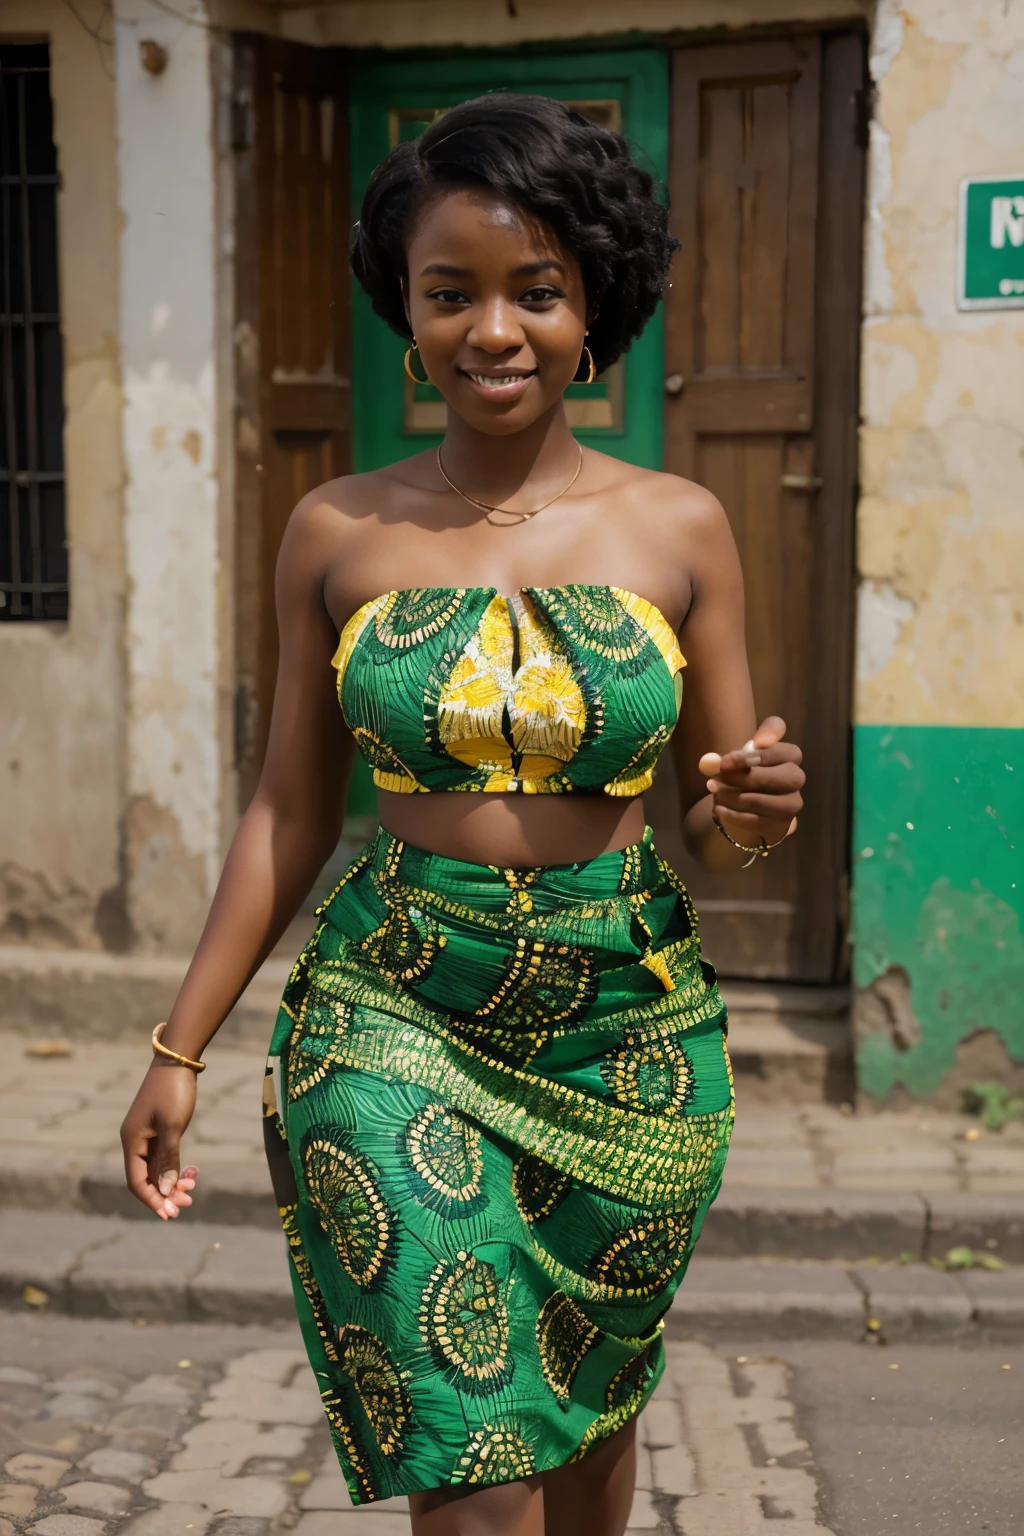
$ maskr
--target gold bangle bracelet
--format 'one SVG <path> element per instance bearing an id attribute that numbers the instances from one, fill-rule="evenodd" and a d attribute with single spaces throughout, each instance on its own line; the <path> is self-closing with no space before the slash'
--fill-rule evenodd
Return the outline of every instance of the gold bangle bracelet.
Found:
<path id="1" fill-rule="evenodd" d="M 158 1024 L 153 1030 L 151 1042 L 154 1053 L 158 1054 L 180 1065 L 188 1067 L 198 1074 L 205 1070 L 207 1063 L 200 1061 L 195 1061 L 182 1055 L 163 1045 L 161 1039 L 162 1032 L 166 1027 L 166 1021 Z"/>
<path id="2" fill-rule="evenodd" d="M 757 847 L 750 847 L 739 842 L 731 836 L 714 813 L 712 817 L 715 826 L 731 845 L 739 850 L 752 855 L 740 868 L 745 869 L 751 866 L 758 857 L 767 857 L 770 852 L 789 835 L 789 831 L 774 843 L 768 844 L 763 835 L 759 835 L 759 843 Z"/>

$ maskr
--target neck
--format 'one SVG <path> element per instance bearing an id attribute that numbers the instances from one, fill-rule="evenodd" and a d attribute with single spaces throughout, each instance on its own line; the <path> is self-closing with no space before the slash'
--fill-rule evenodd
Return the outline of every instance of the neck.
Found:
<path id="1" fill-rule="evenodd" d="M 446 433 L 441 450 L 445 470 L 460 489 L 481 500 L 504 507 L 514 499 L 526 503 L 543 499 L 571 477 L 579 461 L 579 450 L 566 421 L 564 403 L 560 398 L 544 415 L 519 432 L 505 436 L 480 432 L 449 409 Z M 519 510 L 514 504 L 508 510 Z"/>

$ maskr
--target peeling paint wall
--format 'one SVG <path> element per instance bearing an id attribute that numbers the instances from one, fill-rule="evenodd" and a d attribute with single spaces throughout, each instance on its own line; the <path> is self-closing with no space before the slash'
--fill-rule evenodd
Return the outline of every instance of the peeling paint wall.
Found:
<path id="1" fill-rule="evenodd" d="M 216 171 L 211 41 L 203 5 L 188 5 L 189 25 L 141 0 L 118 0 L 115 10 L 120 205 L 122 210 L 120 332 L 124 401 L 125 543 L 129 582 L 126 643 L 129 777 L 125 820 L 130 910 L 138 948 L 186 950 L 198 935 L 217 878 L 221 855 L 221 710 L 219 660 L 223 638 L 220 598 L 217 462 L 217 335 Z M 140 65 L 139 42 L 151 38 L 166 47 L 169 62 L 164 73 L 152 77 Z"/>
<path id="2" fill-rule="evenodd" d="M 130 942 L 119 822 L 125 779 L 123 654 L 122 641 L 126 581 L 121 532 L 120 384 L 118 350 L 118 220 L 114 98 L 110 52 L 91 38 L 61 0 L 5 0 L 2 19 L 5 41 L 50 41 L 55 135 L 62 181 L 58 194 L 59 275 L 65 367 L 65 454 L 70 575 L 70 615 L 67 624 L 13 623 L 0 624 L 0 706 L 4 718 L 0 762 L 0 943 L 120 949 Z M 100 20 L 100 2 L 80 7 L 90 25 Z"/>
<path id="3" fill-rule="evenodd" d="M 920 0 L 913 7 L 880 0 L 873 31 L 871 69 L 877 92 L 870 142 L 862 401 L 854 860 L 854 973 L 860 992 L 855 1013 L 862 1087 L 877 1098 L 900 1088 L 919 1094 L 955 1094 L 956 1083 L 979 1066 L 971 1040 L 991 1039 L 987 1071 L 1024 1060 L 1019 869 L 1024 817 L 1024 379 L 1024 315 L 1019 311 L 958 313 L 955 302 L 958 183 L 963 176 L 1024 172 L 1024 6 L 1002 0 Z M 900 973 L 916 1031 L 892 1028 L 891 977 Z"/>

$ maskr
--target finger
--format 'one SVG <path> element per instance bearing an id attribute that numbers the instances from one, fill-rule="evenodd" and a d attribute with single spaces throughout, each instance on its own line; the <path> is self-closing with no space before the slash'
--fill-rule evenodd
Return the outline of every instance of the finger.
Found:
<path id="1" fill-rule="evenodd" d="M 770 715 L 761 722 L 756 731 L 750 745 L 757 749 L 773 746 L 783 738 L 787 728 L 785 720 L 775 715 Z"/>
<path id="2" fill-rule="evenodd" d="M 799 793 L 783 795 L 759 794 L 723 787 L 716 792 L 714 798 L 715 807 L 773 820 L 790 820 L 803 809 L 803 801 Z"/>
<path id="3" fill-rule="evenodd" d="M 150 1155 L 151 1143 L 157 1133 L 149 1128 L 138 1130 L 127 1125 L 121 1129 L 126 1179 L 129 1189 L 136 1198 L 163 1219 L 168 1219 L 170 1215 L 169 1203 L 161 1195 L 155 1183 L 150 1177 Z"/>
<path id="4" fill-rule="evenodd" d="M 720 771 L 723 759 L 719 754 L 712 752 L 707 752 L 699 759 L 698 768 L 699 772 L 705 776 L 716 774 Z"/>
<path id="5" fill-rule="evenodd" d="M 151 1144 L 149 1162 L 151 1180 L 157 1187 L 161 1195 L 166 1198 L 178 1182 L 180 1165 L 180 1132 L 175 1128 L 164 1126 L 158 1126 L 155 1141 Z"/>
<path id="6" fill-rule="evenodd" d="M 773 793 L 791 793 L 802 789 L 806 781 L 806 775 L 797 763 L 784 763 L 773 767 L 748 769 L 742 772 L 723 772 L 707 781 L 708 790 L 714 794 L 719 787 L 729 787 L 744 791 Z"/>
<path id="7" fill-rule="evenodd" d="M 717 776 L 735 772 L 747 772 L 750 768 L 763 767 L 775 767 L 785 764 L 802 763 L 802 751 L 795 743 L 781 742 L 774 746 L 758 750 L 750 750 L 746 748 L 726 754 L 720 760 L 720 767 L 713 776 Z"/>

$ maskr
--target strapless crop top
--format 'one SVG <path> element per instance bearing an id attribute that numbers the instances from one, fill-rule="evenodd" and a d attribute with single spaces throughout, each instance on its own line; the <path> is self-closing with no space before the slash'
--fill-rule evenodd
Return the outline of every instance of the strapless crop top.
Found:
<path id="1" fill-rule="evenodd" d="M 677 721 L 685 662 L 670 624 L 653 604 L 622 588 L 601 586 L 526 587 L 510 599 L 493 588 L 422 588 L 387 592 L 365 603 L 344 626 L 334 660 L 341 709 L 379 788 L 402 793 L 456 790 L 498 793 L 602 792 L 615 796 L 635 796 L 650 787 L 655 764 Z"/>

